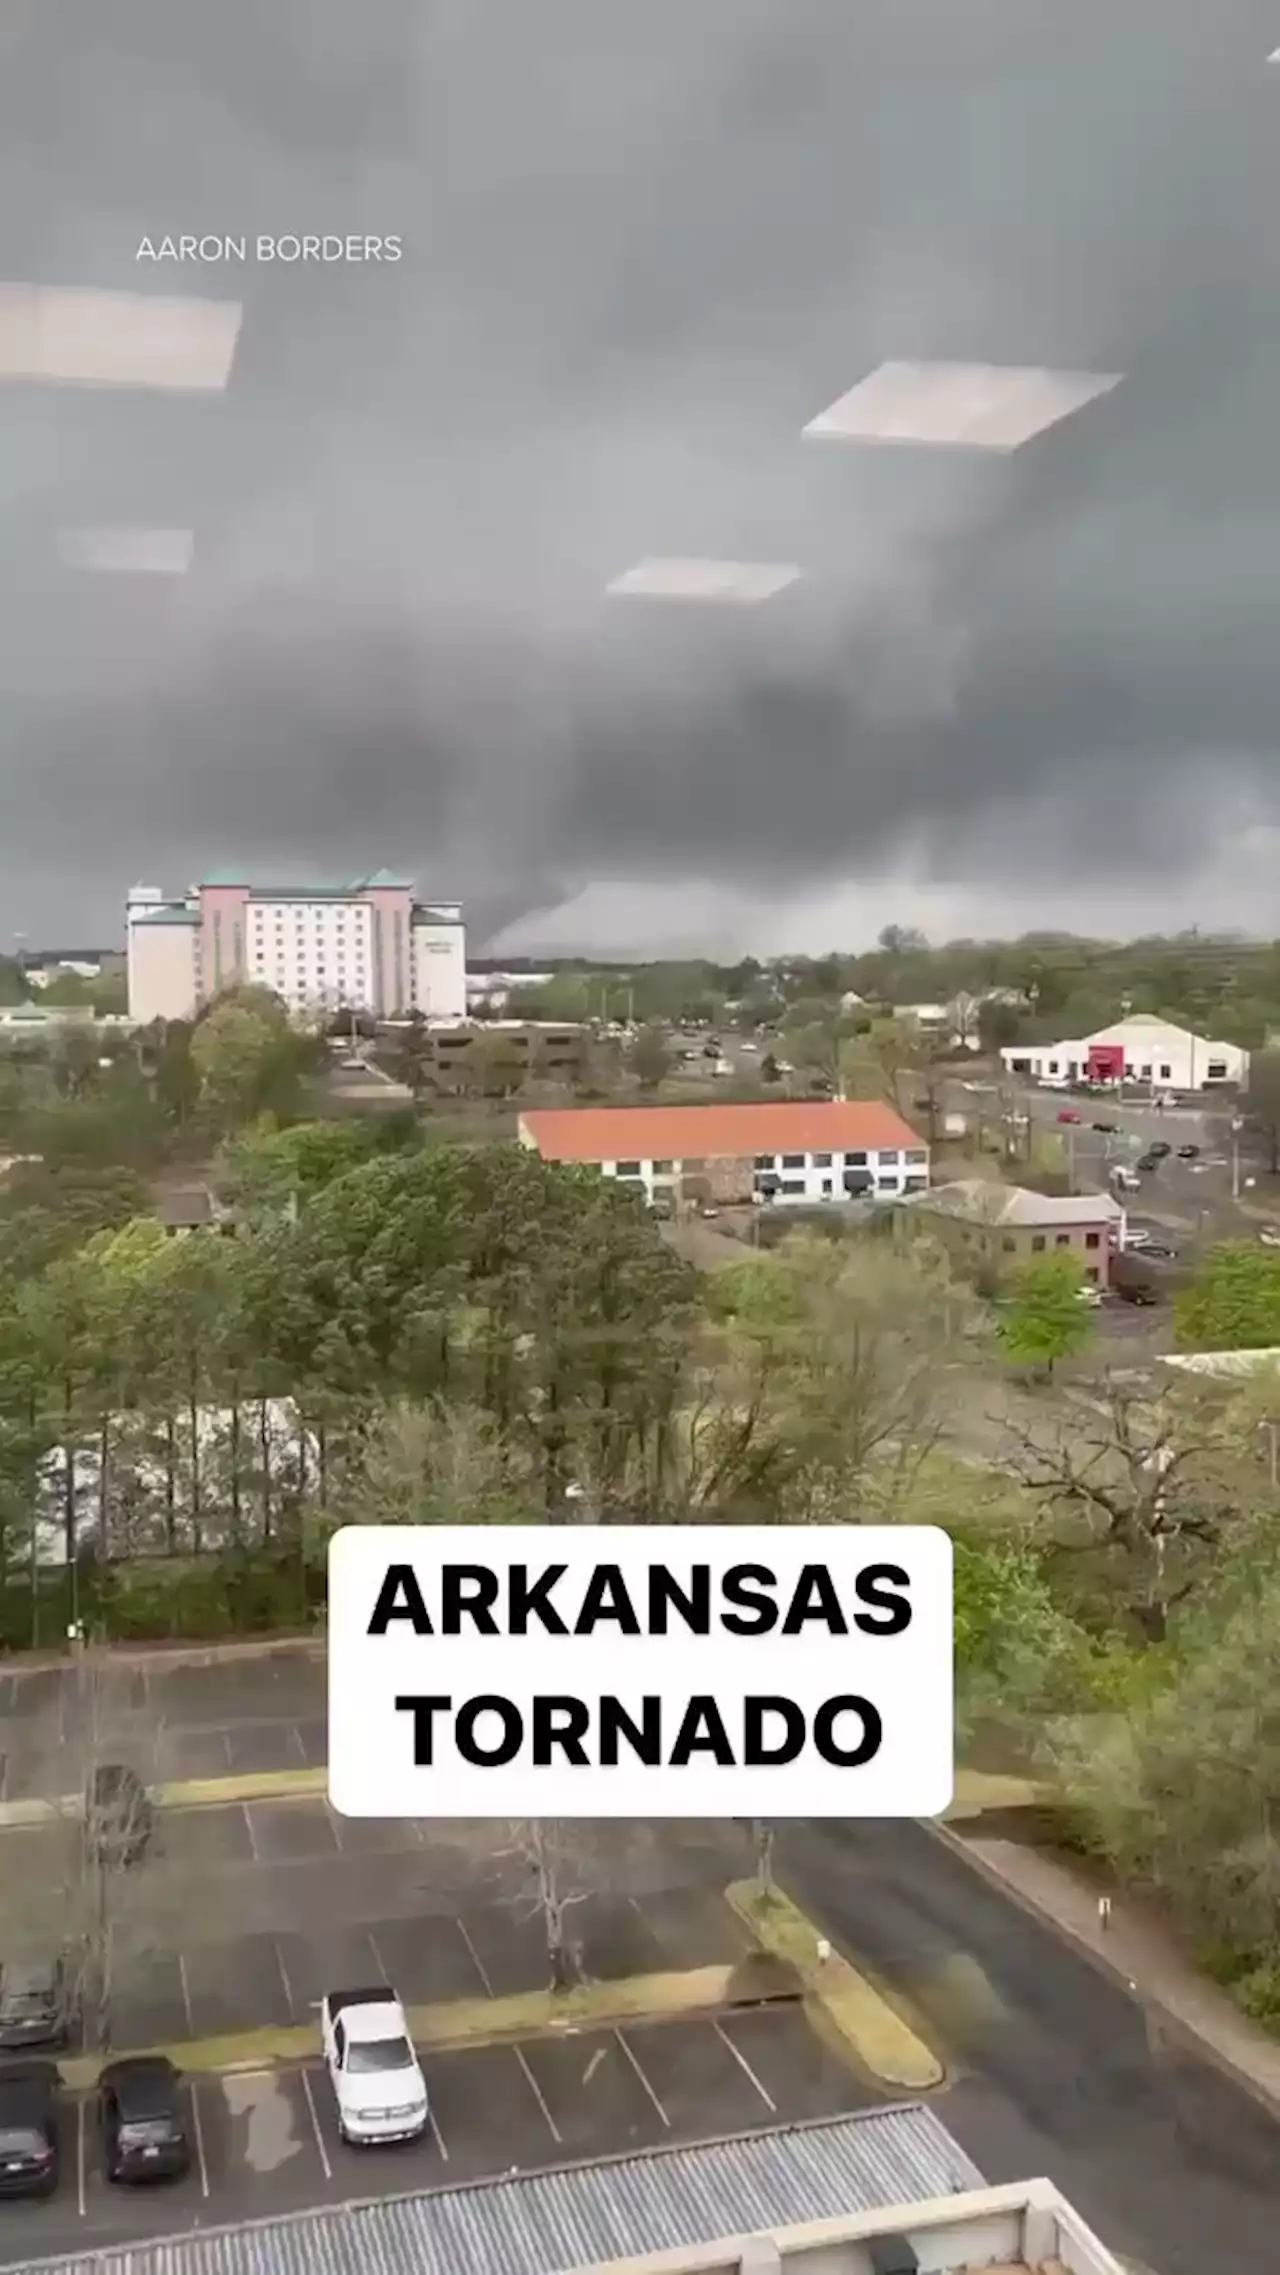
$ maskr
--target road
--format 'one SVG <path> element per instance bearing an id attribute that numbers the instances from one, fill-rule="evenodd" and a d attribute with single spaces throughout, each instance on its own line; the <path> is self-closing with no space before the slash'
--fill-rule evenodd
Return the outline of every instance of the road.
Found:
<path id="1" fill-rule="evenodd" d="M 1017 1110 L 1029 1114 L 1033 1126 L 1060 1136 L 1075 1186 L 1081 1190 L 1106 1189 L 1113 1166 L 1130 1166 L 1152 1142 L 1162 1141 L 1175 1150 L 1156 1172 L 1143 1174 L 1141 1195 L 1133 1197 L 1139 1213 L 1189 1235 L 1218 1230 L 1232 1215 L 1229 1115 L 1216 1106 L 1212 1112 L 1182 1107 L 1158 1112 L 1148 1104 L 1126 1104 L 1107 1099 L 1078 1098 L 1021 1084 L 1016 1091 Z M 1195 1164 L 1177 1160 L 1177 1148 L 1188 1143 L 1200 1147 L 1202 1156 Z M 1064 1110 L 1079 1112 L 1079 1124 L 1062 1124 L 1058 1117 Z M 1115 1124 L 1115 1135 L 1096 1130 L 1095 1121 Z M 979 1101 L 970 1093 L 965 1101 L 970 1112 Z M 978 1097 L 994 1111 L 995 1099 Z M 1252 1173 L 1242 1164 L 1242 1177 Z"/>
<path id="2" fill-rule="evenodd" d="M 1280 2127 L 1215 2069 L 1160 2041 L 1139 2006 L 1054 1934 L 998 1894 L 925 1829 L 905 1823 L 792 1825 L 780 1845 L 779 1874 L 819 1923 L 909 2002 L 953 2067 L 953 2083 L 937 2106 L 944 2121 L 992 2182 L 1045 2175 L 1061 2187 L 1110 2244 L 1165 2275 L 1205 2275 L 1210 2268 L 1273 2266 L 1280 2223 Z"/>

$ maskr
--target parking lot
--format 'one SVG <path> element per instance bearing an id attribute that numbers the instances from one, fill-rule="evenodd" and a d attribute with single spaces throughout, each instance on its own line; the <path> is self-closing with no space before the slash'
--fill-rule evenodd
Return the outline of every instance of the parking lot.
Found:
<path id="1" fill-rule="evenodd" d="M 322 1767 L 327 1757 L 326 1676 L 323 1658 L 297 1649 L 283 1649 L 203 1664 L 163 1661 L 113 1668 L 108 1720 L 146 1754 L 138 1764 L 151 1782 L 228 1777 L 237 1774 Z M 77 1730 L 84 1724 L 83 1673 L 69 1666 L 0 1674 L 0 1801 L 78 1790 Z"/>
<path id="2" fill-rule="evenodd" d="M 91 2103 L 67 2107 L 61 2185 L 48 2202 L 0 2202 L 0 2265 L 17 2266 L 38 2257 L 276 2215 L 314 2205 L 426 2189 L 491 2174 L 623 2153 L 665 2142 L 700 2139 L 862 2107 L 878 2097 L 817 2039 L 799 2008 L 785 2007 L 727 2016 L 722 2020 L 639 2025 L 624 2030 L 567 2032 L 556 2040 L 424 2057 L 434 2127 L 424 2141 L 381 2150 L 350 2150 L 338 2141 L 329 2084 L 321 2066 L 188 2080 L 184 2088 L 195 2160 L 188 2179 L 148 2191 L 113 2188 L 103 2179 L 96 2121 Z"/>
<path id="3" fill-rule="evenodd" d="M 156 1834 L 157 1853 L 109 1892 L 117 1928 L 112 2007 L 113 2043 L 128 2050 L 254 2029 L 311 2023 L 324 1990 L 386 1979 L 412 2005 L 544 1988 L 548 1973 L 544 1930 L 523 1898 L 524 1879 L 517 1862 L 501 1850 L 501 1827 L 344 1820 L 315 1799 L 165 1813 Z M 604 1847 L 582 1858 L 581 1900 L 572 1907 L 571 1934 L 586 1975 L 600 1980 L 732 1962 L 743 1944 L 720 1892 L 736 1868 L 733 1829 L 670 1826 L 660 1847 L 647 1827 L 610 1827 Z M 0 1951 L 71 1942 L 75 1918 L 56 1919 L 62 1889 L 77 1903 L 83 1883 L 56 1860 L 59 1831 L 0 1833 Z M 725 1854 L 703 1852 L 723 1837 Z"/>

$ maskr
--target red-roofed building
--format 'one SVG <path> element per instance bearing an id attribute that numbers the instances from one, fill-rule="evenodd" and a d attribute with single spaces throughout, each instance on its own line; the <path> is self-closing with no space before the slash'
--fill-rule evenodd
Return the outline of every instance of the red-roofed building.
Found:
<path id="1" fill-rule="evenodd" d="M 813 1099 L 755 1103 L 592 1107 L 527 1111 L 519 1119 L 519 1140 L 549 1160 L 596 1165 L 602 1173 L 644 1191 L 648 1198 L 734 1204 L 761 1200 L 795 1204 L 838 1201 L 860 1194 L 896 1196 L 928 1187 L 929 1148 L 888 1104 Z"/>

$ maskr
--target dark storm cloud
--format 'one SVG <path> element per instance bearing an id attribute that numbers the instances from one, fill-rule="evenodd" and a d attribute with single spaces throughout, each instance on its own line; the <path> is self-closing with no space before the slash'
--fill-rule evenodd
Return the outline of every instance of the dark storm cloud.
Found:
<path id="1" fill-rule="evenodd" d="M 600 880 L 726 880 L 785 899 L 879 869 L 991 880 L 996 927 L 1003 884 L 1052 846 L 1058 882 L 1163 869 L 1173 920 L 1232 830 L 1272 811 L 1277 772 L 1280 475 L 1272 446 L 1280 322 L 1273 219 L 1280 180 L 1280 87 L 1263 66 L 1275 25 L 1253 0 L 765 0 L 385 0 L 190 7 L 121 0 L 109 17 L 79 0 L 52 19 L 32 8 L 0 96 L 3 274 L 137 287 L 136 242 L 178 232 L 399 231 L 406 256 L 396 268 L 150 270 L 142 282 L 246 296 L 242 354 L 225 403 L 10 395 L 0 445 L 8 603 L 0 644 L 6 819 L 0 886 L 17 922 L 112 928 L 124 884 L 247 856 L 335 870 L 393 857 L 438 891 L 485 892 L 508 914 Z M 802 423 L 882 359 L 938 355 L 1124 371 L 1118 392 L 1009 464 L 801 446 Z M 604 600 L 605 581 L 642 554 L 683 552 L 800 561 L 806 581 L 749 618 Z M 196 528 L 198 571 L 179 592 L 79 588 L 47 568 L 58 526 L 113 521 Z"/>

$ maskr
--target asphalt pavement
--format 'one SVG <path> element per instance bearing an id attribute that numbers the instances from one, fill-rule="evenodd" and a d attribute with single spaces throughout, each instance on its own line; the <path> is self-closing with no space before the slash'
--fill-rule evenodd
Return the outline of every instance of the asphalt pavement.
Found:
<path id="1" fill-rule="evenodd" d="M 457 2185 L 464 2181 L 844 2114 L 883 2100 L 817 2039 L 798 2007 L 593 2031 L 517 2046 L 487 2046 L 422 2057 L 433 2121 L 424 2139 L 383 2149 L 350 2149 L 338 2137 L 332 2091 L 321 2063 L 187 2079 L 181 2088 L 193 2163 L 185 2180 L 144 2189 L 111 2187 L 104 2178 L 96 2112 L 91 2099 L 67 2105 L 62 2126 L 63 2164 L 57 2195 L 46 2201 L 11 2199 L 0 2205 L 0 2267 L 24 2267 L 34 2260 L 89 2250 L 121 2251 L 131 2243 L 329 2205 Z"/>
<path id="2" fill-rule="evenodd" d="M 1135 2256 L 1163 2275 L 1205 2275 L 1210 2268 L 1274 2266 L 1280 2229 L 1280 2130 L 1247 2092 L 1181 2048 L 1164 2043 L 1140 2005 L 1047 1928 L 1010 1904 L 922 1826 L 880 1822 L 791 1825 L 780 1847 L 779 1874 L 810 1913 L 901 2000 L 950 2062 L 953 2081 L 937 2105 L 942 2119 L 992 2182 L 1044 2175 L 1055 2181 L 1113 2248 Z"/>

